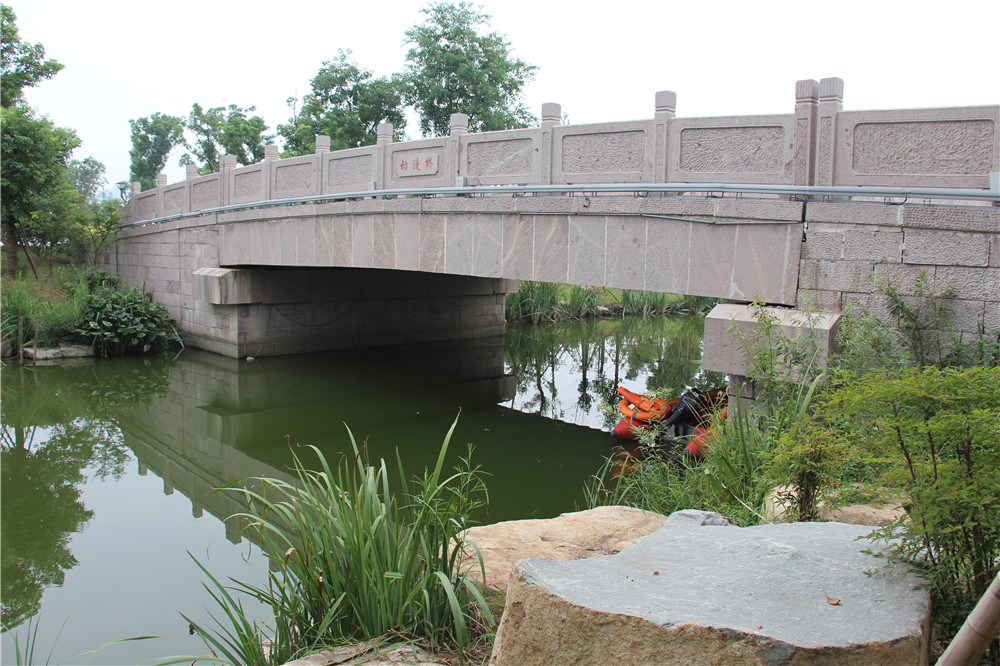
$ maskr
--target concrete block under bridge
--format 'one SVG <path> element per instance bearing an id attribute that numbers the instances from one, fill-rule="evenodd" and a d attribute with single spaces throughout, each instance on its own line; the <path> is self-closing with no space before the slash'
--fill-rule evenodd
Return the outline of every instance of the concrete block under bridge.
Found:
<path id="1" fill-rule="evenodd" d="M 482 339 L 505 333 L 505 293 L 517 290 L 517 280 L 391 270 L 340 268 L 254 268 L 199 268 L 193 272 L 196 299 L 186 315 L 185 339 L 189 345 L 232 357 L 265 356 L 416 343 L 445 340 Z"/>

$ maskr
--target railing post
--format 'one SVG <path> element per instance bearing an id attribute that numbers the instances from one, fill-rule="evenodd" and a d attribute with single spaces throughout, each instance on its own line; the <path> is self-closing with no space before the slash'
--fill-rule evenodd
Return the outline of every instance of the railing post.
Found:
<path id="1" fill-rule="evenodd" d="M 469 115 L 462 113 L 454 113 L 450 115 L 449 126 L 449 139 L 447 145 L 452 158 L 454 185 L 458 187 L 464 187 L 466 184 L 461 157 L 461 141 L 460 137 L 468 133 L 469 119 Z"/>
<path id="2" fill-rule="evenodd" d="M 654 149 L 654 165 L 653 182 L 668 182 L 667 177 L 667 152 L 668 130 L 669 121 L 676 116 L 676 93 L 664 90 L 656 92 L 655 99 L 654 130 Z"/>
<path id="3" fill-rule="evenodd" d="M 817 145 L 815 160 L 816 166 L 814 184 L 820 186 L 834 185 L 835 144 L 837 115 L 842 109 L 843 104 L 844 84 L 843 80 L 839 78 L 825 78 L 820 80 L 819 89 Z"/>
<path id="4" fill-rule="evenodd" d="M 314 174 L 312 187 L 314 196 L 323 194 L 325 179 L 325 154 L 330 151 L 331 140 L 329 136 L 323 135 L 315 135 L 315 145 Z"/>
<path id="5" fill-rule="evenodd" d="M 163 189 L 168 183 L 168 178 L 166 174 L 162 173 L 158 173 L 155 178 L 155 187 L 156 191 L 155 200 L 156 212 L 155 214 L 158 218 L 164 214 L 164 193 Z"/>
<path id="6" fill-rule="evenodd" d="M 794 135 L 794 151 L 793 156 L 794 164 L 793 185 L 802 186 L 814 185 L 815 175 L 816 146 L 818 102 L 820 87 L 817 81 L 811 79 L 796 82 L 795 122 Z"/>
<path id="7" fill-rule="evenodd" d="M 541 117 L 541 185 L 547 185 L 552 183 L 554 141 L 553 132 L 554 127 L 561 124 L 561 105 L 557 103 L 543 103 Z"/>
<path id="8" fill-rule="evenodd" d="M 235 167 L 237 163 L 237 158 L 233 155 L 226 154 L 221 157 L 220 164 L 220 185 L 222 192 L 222 205 L 228 205 L 231 203 L 230 180 L 230 173 Z"/>
<path id="9" fill-rule="evenodd" d="M 390 167 L 387 163 L 386 155 L 388 151 L 386 147 L 393 142 L 394 131 L 394 127 L 392 123 L 385 122 L 379 124 L 377 128 L 377 143 L 375 180 L 370 184 L 370 189 L 381 189 L 385 186 L 388 170 Z"/>

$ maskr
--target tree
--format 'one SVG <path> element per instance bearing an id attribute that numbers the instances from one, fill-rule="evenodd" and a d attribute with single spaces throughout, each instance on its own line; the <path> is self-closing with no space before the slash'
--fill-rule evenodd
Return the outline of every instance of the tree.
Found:
<path id="1" fill-rule="evenodd" d="M 414 106 L 420 115 L 420 127 L 423 134 L 446 135 L 449 129 L 450 114 L 460 112 L 470 115 L 469 130 L 474 132 L 509 129 L 523 127 L 536 121 L 523 102 L 523 87 L 534 75 L 535 67 L 513 57 L 509 51 L 510 44 L 498 33 L 481 34 L 478 27 L 488 25 L 491 17 L 473 8 L 470 3 L 462 2 L 457 4 L 435 3 L 421 11 L 429 16 L 425 22 L 406 31 L 407 43 L 414 45 L 407 53 L 408 103 Z"/>
<path id="2" fill-rule="evenodd" d="M 261 161 L 264 157 L 264 147 L 275 136 L 266 134 L 268 127 L 263 118 L 257 115 L 247 117 L 255 111 L 254 105 L 245 109 L 235 105 L 205 109 L 195 102 L 187 121 L 187 128 L 195 135 L 195 141 L 189 147 L 197 158 L 203 162 L 202 173 L 211 173 L 219 170 L 221 154 L 235 155 L 239 164 L 250 165 Z M 194 162 L 186 153 L 180 162 L 184 163 Z"/>
<path id="3" fill-rule="evenodd" d="M 7 254 L 7 273 L 12 279 L 18 273 L 17 248 L 20 235 L 19 226 L 28 224 L 45 206 L 46 199 L 63 184 L 70 155 L 79 142 L 73 130 L 54 126 L 46 117 L 35 118 L 29 109 L 14 106 L 1 108 L 2 120 L 0 125 L 0 162 L 3 166 L 0 177 L 0 216 L 2 220 L 4 243 Z"/>
<path id="4" fill-rule="evenodd" d="M 181 118 L 160 113 L 155 113 L 150 116 L 130 121 L 132 148 L 130 152 L 131 159 L 130 180 L 140 182 L 144 190 L 155 187 L 155 179 L 164 167 L 170 152 L 173 148 L 184 143 L 183 134 L 185 123 Z"/>
<path id="5" fill-rule="evenodd" d="M 58 184 L 39 199 L 38 209 L 32 212 L 31 218 L 20 225 L 23 237 L 41 259 L 48 263 L 50 276 L 53 270 L 53 257 L 68 244 L 73 226 L 87 214 L 87 205 L 84 198 L 73 185 L 69 169 Z"/>
<path id="6" fill-rule="evenodd" d="M 333 150 L 376 144 L 378 125 L 383 122 L 393 123 L 395 138 L 402 139 L 406 121 L 403 110 L 404 83 L 399 76 L 374 78 L 370 70 L 363 69 L 349 59 L 350 51 L 339 50 L 334 60 L 325 61 L 311 82 L 313 92 L 304 97 L 301 112 L 289 120 L 288 125 L 279 125 L 278 131 L 284 139 L 286 151 L 294 155 L 307 154 L 315 150 L 315 134 L 330 136 Z"/>
<path id="7" fill-rule="evenodd" d="M 44 48 L 40 43 L 30 44 L 23 42 L 18 33 L 15 14 L 12 8 L 6 5 L 0 5 L 0 33 L 2 33 L 2 49 L 0 49 L 0 106 L 7 109 L 23 102 L 23 88 L 35 86 L 39 82 L 50 78 L 63 68 L 63 65 L 54 60 L 44 58 Z"/>
<path id="8" fill-rule="evenodd" d="M 73 186 L 86 201 L 91 202 L 96 201 L 103 187 L 107 182 L 105 175 L 105 166 L 98 160 L 92 157 L 87 157 L 83 161 L 73 160 L 69 163 L 69 174 Z"/>
<path id="9" fill-rule="evenodd" d="M 77 217 L 69 230 L 69 238 L 75 246 L 84 252 L 89 263 L 96 266 L 102 257 L 111 247 L 115 241 L 121 222 L 125 217 L 121 207 L 121 203 L 113 198 L 98 202 L 90 202 L 85 208 L 84 214 Z"/>

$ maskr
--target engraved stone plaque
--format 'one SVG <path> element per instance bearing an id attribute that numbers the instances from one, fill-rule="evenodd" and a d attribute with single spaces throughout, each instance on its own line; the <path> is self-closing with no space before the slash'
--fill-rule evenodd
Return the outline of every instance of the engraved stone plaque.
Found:
<path id="1" fill-rule="evenodd" d="M 397 152 L 392 155 L 393 164 L 392 168 L 394 177 L 399 178 L 434 175 L 438 174 L 441 158 L 441 150 L 410 150 Z"/>

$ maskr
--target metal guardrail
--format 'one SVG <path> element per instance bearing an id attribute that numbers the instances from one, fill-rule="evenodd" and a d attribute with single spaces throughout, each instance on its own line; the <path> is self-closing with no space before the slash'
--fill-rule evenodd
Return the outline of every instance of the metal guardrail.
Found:
<path id="1" fill-rule="evenodd" d="M 123 227 L 147 225 L 232 211 L 350 200 L 413 197 L 418 198 L 441 197 L 482 197 L 502 195 L 519 196 L 552 196 L 563 195 L 576 196 L 625 194 L 640 197 L 655 195 L 681 195 L 689 193 L 702 193 L 708 196 L 742 195 L 787 197 L 794 201 L 825 201 L 833 199 L 850 202 L 859 196 L 868 200 L 860 203 L 872 203 L 871 199 L 882 199 L 885 204 L 900 205 L 912 200 L 924 201 L 937 200 L 985 202 L 1000 206 L 1000 191 L 995 189 L 919 188 L 851 186 L 807 186 L 699 183 L 658 184 L 654 183 L 621 184 L 496 186 L 470 186 L 370 190 L 261 201 L 227 205 L 123 224 Z"/>

